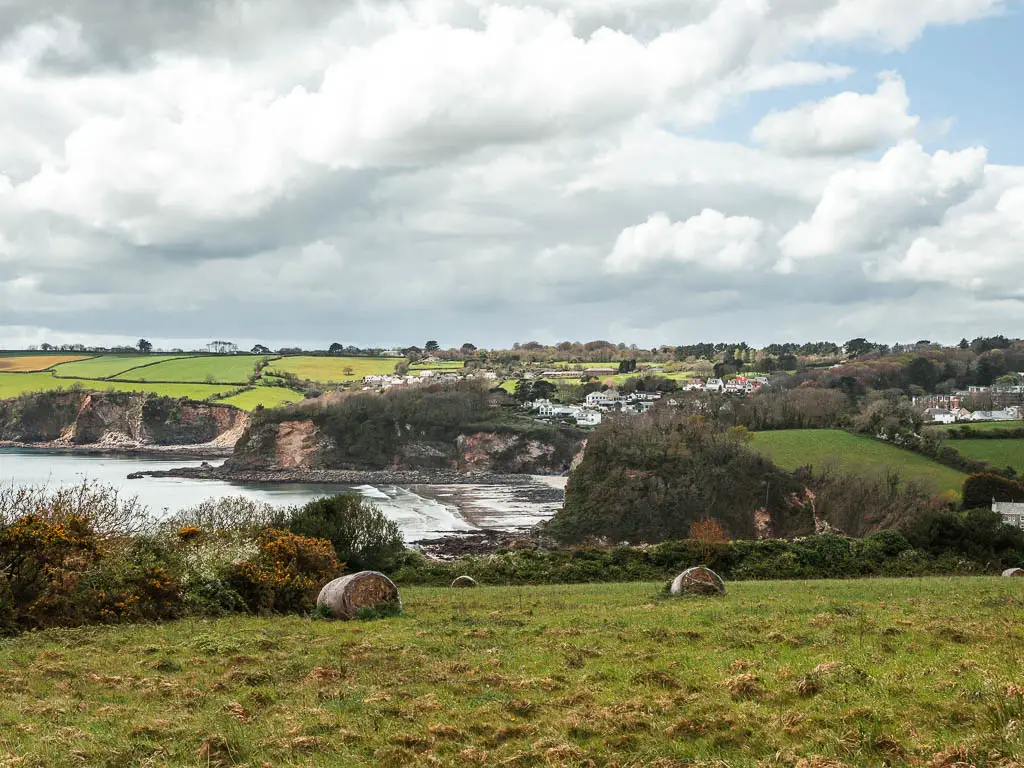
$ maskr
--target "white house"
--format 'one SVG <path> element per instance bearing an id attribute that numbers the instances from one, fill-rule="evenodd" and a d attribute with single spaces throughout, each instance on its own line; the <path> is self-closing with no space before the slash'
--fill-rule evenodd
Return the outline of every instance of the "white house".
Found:
<path id="1" fill-rule="evenodd" d="M 1002 516 L 1004 523 L 1024 529 L 1024 503 L 1000 502 L 993 502 L 992 506 L 992 510 L 998 513 Z"/>
<path id="2" fill-rule="evenodd" d="M 956 422 L 956 416 L 953 411 L 937 408 L 929 408 L 924 411 L 924 416 L 926 420 L 932 423 L 949 424 Z"/>
<path id="3" fill-rule="evenodd" d="M 622 402 L 622 399 L 616 390 L 609 390 L 604 392 L 598 391 L 592 392 L 587 395 L 585 399 L 588 406 L 595 407 L 610 407 Z"/>
<path id="4" fill-rule="evenodd" d="M 602 420 L 602 415 L 600 411 L 585 409 L 579 412 L 576 416 L 576 421 L 579 426 L 597 426 L 601 424 Z"/>
<path id="5" fill-rule="evenodd" d="M 704 387 L 705 391 L 722 392 L 725 390 L 725 384 L 723 380 L 719 378 L 709 378 Z"/>

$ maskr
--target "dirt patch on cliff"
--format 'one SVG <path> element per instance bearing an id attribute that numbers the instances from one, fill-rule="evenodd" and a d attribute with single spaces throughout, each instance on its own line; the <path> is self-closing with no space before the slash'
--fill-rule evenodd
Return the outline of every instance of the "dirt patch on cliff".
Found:
<path id="1" fill-rule="evenodd" d="M 275 456 L 275 465 L 280 468 L 297 468 L 308 467 L 311 463 L 310 459 L 317 454 L 319 447 L 319 430 L 311 420 L 302 421 L 287 421 L 278 425 Z"/>

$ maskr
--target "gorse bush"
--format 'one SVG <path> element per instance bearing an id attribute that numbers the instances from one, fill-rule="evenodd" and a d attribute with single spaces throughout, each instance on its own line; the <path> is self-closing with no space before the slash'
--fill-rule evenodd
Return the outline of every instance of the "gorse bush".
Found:
<path id="1" fill-rule="evenodd" d="M 232 612 L 309 611 L 320 587 L 342 571 L 331 542 L 301 536 L 267 525 L 286 521 L 286 512 L 235 498 L 206 503 L 156 527 L 133 502 L 125 503 L 111 490 L 89 484 L 70 489 L 7 489 L 4 519 L 0 520 L 0 635 L 29 629 L 97 623 L 166 620 L 188 615 L 219 615 Z M 39 512 L 24 513 L 35 504 Z"/>
<path id="2" fill-rule="evenodd" d="M 401 532 L 397 524 L 387 518 L 379 508 L 356 493 L 347 493 L 312 501 L 301 507 L 291 510 L 287 527 L 296 534 L 330 541 L 339 560 L 346 563 L 348 571 L 375 570 L 389 570 L 404 548 Z"/>
<path id="3" fill-rule="evenodd" d="M 249 610 L 255 612 L 309 612 L 314 608 L 316 596 L 323 585 L 340 574 L 342 567 L 338 561 L 332 546 L 328 541 L 300 536 L 285 530 L 270 529 L 259 534 L 258 553 L 252 560 L 234 564 L 226 572 L 226 581 L 241 598 Z"/>

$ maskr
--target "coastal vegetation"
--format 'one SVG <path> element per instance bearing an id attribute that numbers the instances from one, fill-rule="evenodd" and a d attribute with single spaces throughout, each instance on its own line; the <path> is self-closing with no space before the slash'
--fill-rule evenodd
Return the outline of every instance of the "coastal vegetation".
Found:
<path id="1" fill-rule="evenodd" d="M 541 423 L 512 409 L 491 406 L 489 393 L 484 388 L 469 385 L 458 387 L 427 387 L 390 391 L 384 394 L 353 394 L 334 401 L 298 405 L 255 413 L 239 441 L 231 464 L 237 466 L 271 465 L 278 459 L 280 425 L 313 425 L 316 435 L 308 435 L 305 444 L 314 443 L 313 453 L 303 456 L 303 464 L 316 467 L 382 469 L 394 466 L 441 469 L 471 465 L 478 459 L 489 471 L 538 472 L 566 471 L 579 446 L 583 434 L 572 428 Z"/>

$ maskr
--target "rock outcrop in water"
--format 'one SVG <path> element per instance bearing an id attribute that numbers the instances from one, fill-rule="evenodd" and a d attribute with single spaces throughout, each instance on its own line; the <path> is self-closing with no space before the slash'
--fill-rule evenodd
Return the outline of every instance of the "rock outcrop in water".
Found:
<path id="1" fill-rule="evenodd" d="M 0 402 L 0 441 L 33 444 L 106 447 L 111 449 L 207 445 L 213 448 L 230 449 L 244 430 L 249 414 L 234 407 L 136 393 L 69 391 L 38 393 Z"/>

